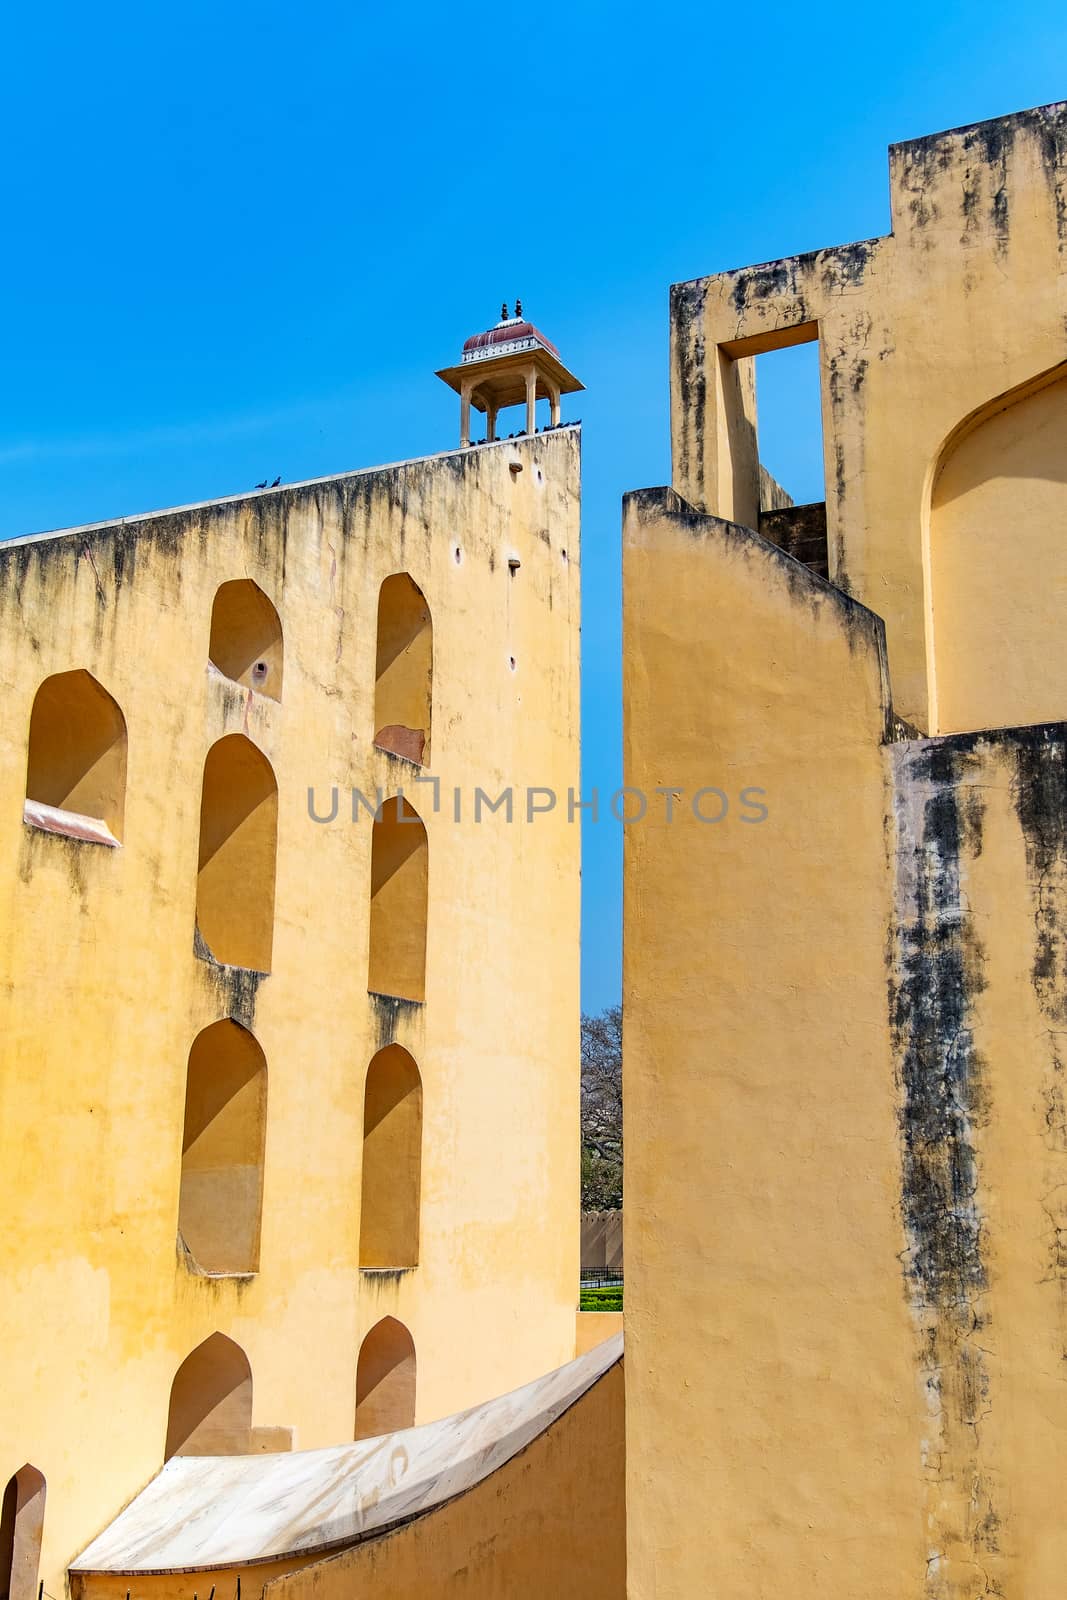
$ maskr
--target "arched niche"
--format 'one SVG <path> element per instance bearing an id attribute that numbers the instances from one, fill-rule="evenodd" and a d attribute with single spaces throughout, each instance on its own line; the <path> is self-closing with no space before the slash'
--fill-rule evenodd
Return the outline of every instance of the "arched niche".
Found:
<path id="1" fill-rule="evenodd" d="M 424 595 L 407 573 L 396 573 L 385 579 L 379 592 L 375 692 L 375 746 L 424 766 L 430 761 L 433 644 L 431 615 Z"/>
<path id="2" fill-rule="evenodd" d="M 396 1043 L 379 1050 L 370 1062 L 365 1084 L 360 1235 L 360 1267 L 366 1269 L 407 1269 L 418 1263 L 421 1179 L 422 1121 L 422 1081 L 413 1057 Z"/>
<path id="3" fill-rule="evenodd" d="M 256 1037 L 238 1023 L 225 1018 L 202 1030 L 194 1040 L 188 1060 L 178 1227 L 182 1240 L 199 1267 L 210 1274 L 248 1274 L 258 1270 L 267 1103 L 267 1064 Z"/>
<path id="4" fill-rule="evenodd" d="M 372 1327 L 361 1344 L 357 1366 L 355 1426 L 354 1437 L 358 1440 L 413 1426 L 415 1417 L 416 1363 L 415 1347 L 408 1329 L 394 1317 L 387 1316 Z"/>
<path id="5" fill-rule="evenodd" d="M 172 1383 L 164 1459 L 177 1455 L 233 1455 L 249 1453 L 251 1438 L 252 1402 L 252 1374 L 246 1355 L 237 1344 L 217 1332 L 194 1349 L 179 1368 Z"/>
<path id="6" fill-rule="evenodd" d="M 226 677 L 278 701 L 282 698 L 283 640 L 280 618 L 272 602 L 260 587 L 250 579 L 235 579 L 222 584 L 215 594 L 212 611 L 209 648 L 210 662 Z"/>
<path id="7" fill-rule="evenodd" d="M 1059 646 L 1067 577 L 1067 363 L 1031 382 L 1003 394 L 965 421 L 946 442 L 933 473 L 929 509 L 930 636 L 936 713 L 934 731 L 945 733 L 1060 719 L 1067 703 L 1067 654 Z"/>
<path id="8" fill-rule="evenodd" d="M 0 1516 L 0 1600 L 37 1600 L 39 1570 L 43 1533 L 47 1482 L 39 1470 L 27 1463 L 9 1479 L 4 1491 Z"/>
<path id="9" fill-rule="evenodd" d="M 221 738 L 208 753 L 203 774 L 196 918 L 200 934 L 216 962 L 267 973 L 272 956 L 277 832 L 277 786 L 270 763 L 249 739 L 238 733 Z"/>
<path id="10" fill-rule="evenodd" d="M 425 999 L 426 932 L 428 897 L 428 844 L 426 830 L 415 808 L 405 798 L 393 797 L 383 802 L 373 824 L 368 989 L 373 992 L 416 1001 Z"/>
<path id="11" fill-rule="evenodd" d="M 50 676 L 39 685 L 31 711 L 28 746 L 25 820 L 46 831 L 106 844 L 116 845 L 123 837 L 127 758 L 127 733 L 125 719 L 116 701 L 88 671 L 79 669 Z"/>

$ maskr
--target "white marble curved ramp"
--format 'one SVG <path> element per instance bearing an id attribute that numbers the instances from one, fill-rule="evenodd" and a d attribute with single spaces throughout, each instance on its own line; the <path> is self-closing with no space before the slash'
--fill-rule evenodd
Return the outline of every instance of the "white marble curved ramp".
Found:
<path id="1" fill-rule="evenodd" d="M 222 1569 L 340 1549 L 417 1517 L 471 1489 L 518 1454 L 583 1395 L 623 1356 L 623 1337 L 619 1333 L 576 1360 L 512 1392 L 435 1422 L 347 1445 L 286 1454 L 225 1457 L 175 1457 L 70 1566 L 71 1576 L 98 1573 L 133 1574 Z"/>

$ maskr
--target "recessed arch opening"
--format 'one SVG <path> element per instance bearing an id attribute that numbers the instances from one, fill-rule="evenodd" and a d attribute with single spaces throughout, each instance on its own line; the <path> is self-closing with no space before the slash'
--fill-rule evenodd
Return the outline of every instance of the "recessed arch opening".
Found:
<path id="1" fill-rule="evenodd" d="M 1058 597 L 1067 580 L 1067 363 L 1063 363 L 999 396 L 963 420 L 944 443 L 930 474 L 926 530 L 927 628 L 933 733 L 949 733 L 1059 719 L 1067 696 L 1067 659 L 1060 647 L 1061 618 Z"/>
<path id="2" fill-rule="evenodd" d="M 216 592 L 212 609 L 209 649 L 210 662 L 228 678 L 278 701 L 282 698 L 283 638 L 280 619 L 272 602 L 260 587 L 250 579 L 236 579 L 223 583 Z"/>
<path id="3" fill-rule="evenodd" d="M 269 972 L 272 960 L 278 795 L 273 771 L 265 756 L 244 735 L 230 734 L 213 745 L 205 762 L 202 792 L 196 918 L 199 931 L 212 956 L 220 963 L 262 972 Z"/>
<path id="4" fill-rule="evenodd" d="M 46 1480 L 37 1468 L 27 1463 L 7 1481 L 0 1509 L 0 1600 L 37 1600 L 39 1571 L 46 1499 Z"/>
<path id="5" fill-rule="evenodd" d="M 223 1019 L 202 1030 L 193 1042 L 188 1061 L 178 1226 L 181 1239 L 199 1268 L 210 1274 L 248 1274 L 258 1271 L 262 1204 L 267 1102 L 267 1066 L 263 1051 L 252 1033 L 231 1019 Z"/>
<path id="6" fill-rule="evenodd" d="M 127 767 L 127 731 L 124 717 L 116 701 L 89 672 L 79 669 L 46 677 L 36 692 L 30 718 L 27 766 L 25 821 L 45 831 L 112 845 L 122 841 Z"/>
<path id="7" fill-rule="evenodd" d="M 171 1391 L 164 1459 L 178 1455 L 236 1455 L 250 1452 L 252 1411 L 252 1372 L 244 1351 L 226 1336 L 216 1332 L 194 1349 L 177 1370 Z"/>
<path id="8" fill-rule="evenodd" d="M 357 1363 L 356 1404 L 354 1436 L 356 1440 L 376 1436 L 415 1425 L 416 1359 L 414 1342 L 408 1329 L 394 1317 L 387 1316 L 373 1326 L 362 1342 Z"/>
<path id="9" fill-rule="evenodd" d="M 373 992 L 421 1002 L 425 997 L 426 934 L 428 895 L 428 843 L 425 827 L 414 807 L 404 797 L 395 796 L 383 802 L 372 826 L 371 896 L 368 988 Z"/>
<path id="10" fill-rule="evenodd" d="M 378 605 L 374 743 L 379 748 L 424 766 L 430 759 L 433 641 L 431 616 L 424 594 L 406 572 L 388 576 L 381 586 Z"/>
<path id="11" fill-rule="evenodd" d="M 364 1269 L 406 1269 L 417 1265 L 419 1252 L 422 1130 L 422 1081 L 416 1064 L 410 1053 L 395 1043 L 377 1052 L 370 1062 L 365 1085 L 360 1234 L 360 1267 Z"/>

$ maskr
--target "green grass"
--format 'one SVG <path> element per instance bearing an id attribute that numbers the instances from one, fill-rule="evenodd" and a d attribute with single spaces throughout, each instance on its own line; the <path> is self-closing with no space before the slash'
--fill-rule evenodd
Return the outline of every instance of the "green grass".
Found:
<path id="1" fill-rule="evenodd" d="M 593 1288 L 581 1289 L 579 1307 L 580 1311 L 608 1312 L 623 1311 L 623 1286 L 608 1286 L 601 1288 Z"/>

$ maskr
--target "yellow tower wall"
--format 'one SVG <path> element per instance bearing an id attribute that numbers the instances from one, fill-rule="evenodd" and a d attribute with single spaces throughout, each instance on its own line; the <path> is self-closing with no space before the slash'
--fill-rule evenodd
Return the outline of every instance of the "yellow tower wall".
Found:
<path id="1" fill-rule="evenodd" d="M 896 902 L 890 952 L 890 1018 L 900 1104 L 904 1284 L 915 1324 L 921 1476 L 916 1485 L 929 1565 L 911 1571 L 912 1593 L 971 1600 L 998 1593 L 1053 1600 L 1062 1594 L 1067 1548 L 1061 1489 L 1067 1469 L 1067 1398 L 1062 1372 L 1067 1355 L 1067 1112 L 1061 1030 L 1067 1014 L 1067 727 L 1063 723 L 891 745 L 886 753 L 894 797 L 888 827 Z"/>
<path id="2" fill-rule="evenodd" d="M 914 740 L 890 710 L 880 620 L 746 529 L 693 512 L 670 490 L 628 496 L 624 521 L 627 782 L 677 795 L 670 825 L 662 807 L 626 833 L 625 1041 L 629 1594 L 635 1597 L 791 1595 L 798 1600 L 978 1600 L 995 1593 L 1059 1600 L 1067 1548 L 1058 1490 L 1067 1469 L 1067 1258 L 1067 1125 L 1062 1038 L 1067 1002 L 1067 725 L 1060 723 Z M 730 798 L 730 813 L 712 825 L 693 816 L 694 792 L 714 784 Z M 767 817 L 745 825 L 734 803 L 756 788 Z"/>
<path id="3" fill-rule="evenodd" d="M 648 817 L 626 830 L 624 926 L 628 1588 L 635 1600 L 712 1595 L 721 1600 L 788 1593 L 792 1600 L 915 1600 L 925 1547 L 915 1487 L 919 1469 L 914 1337 L 900 1275 L 898 1116 L 887 1013 L 885 947 L 892 906 L 883 835 L 888 787 L 880 748 L 889 710 L 881 623 L 748 530 L 695 513 L 668 489 L 628 495 L 624 515 L 624 684 L 626 781 L 649 796 Z"/>
<path id="4" fill-rule="evenodd" d="M 162 1465 L 171 1380 L 187 1354 L 217 1330 L 241 1346 L 253 1371 L 253 1448 L 314 1447 L 353 1438 L 357 1352 L 368 1329 L 389 1314 L 411 1331 L 417 1355 L 416 1421 L 434 1419 L 523 1383 L 573 1357 L 578 1259 L 578 1023 L 579 829 L 567 821 L 566 790 L 578 786 L 579 434 L 566 428 L 544 436 L 0 547 L 0 1187 L 7 1226 L 0 1325 L 7 1377 L 0 1417 L 0 1480 L 30 1461 L 48 1480 L 42 1573 L 47 1592 L 62 1596 L 66 1563 Z M 177 1243 L 187 1056 L 200 1030 L 226 1016 L 253 1032 L 267 1059 L 267 1107 L 259 1270 L 250 1277 L 205 1277 Z M 202 774 L 208 750 L 228 733 L 244 734 L 270 762 L 277 782 L 277 860 L 270 976 L 218 966 L 194 940 Z M 119 704 L 128 729 L 128 772 L 121 848 L 46 834 L 23 823 L 30 711 L 40 682 L 70 669 L 87 669 Z M 374 1052 L 396 1041 L 412 1054 L 422 1079 L 423 1125 L 419 1266 L 404 1273 L 359 1273 L 364 1078 Z M 424 1004 L 367 995 L 371 817 L 348 796 L 403 787 L 428 831 L 427 955 Z M 433 618 L 433 787 L 414 764 L 373 748 L 378 590 L 397 571 L 410 573 Z M 276 651 L 266 663 L 277 698 L 231 681 L 207 662 L 213 602 L 220 584 L 251 577 L 281 616 L 284 675 Z M 473 809 L 474 789 L 515 788 L 514 822 Z M 526 823 L 525 786 L 554 788 L 561 804 Z"/>
<path id="5" fill-rule="evenodd" d="M 884 617 L 897 712 L 917 728 L 931 732 L 1001 723 L 995 679 L 1017 674 L 974 594 L 975 585 L 995 584 L 1002 630 L 1019 630 L 1026 660 L 1058 652 L 1060 589 L 1034 599 L 1034 572 L 1062 539 L 1062 511 L 1048 523 L 1050 486 L 1062 490 L 1062 449 L 1019 451 L 1008 436 L 984 439 L 981 479 L 991 484 L 980 542 L 962 555 L 972 574 L 957 585 L 952 531 L 931 518 L 931 497 L 946 447 L 966 422 L 1037 382 L 1064 358 L 1067 317 L 1067 102 L 894 145 L 890 150 L 891 234 L 676 284 L 671 299 L 672 486 L 696 508 L 756 528 L 762 503 L 753 356 L 818 338 L 830 579 Z M 961 661 L 993 642 L 1001 654 L 984 681 L 981 709 L 955 685 Z M 1006 720 L 1025 721 L 1056 714 L 1031 678 L 1031 694 L 1017 681 Z M 942 692 L 938 640 L 945 658 Z"/>

